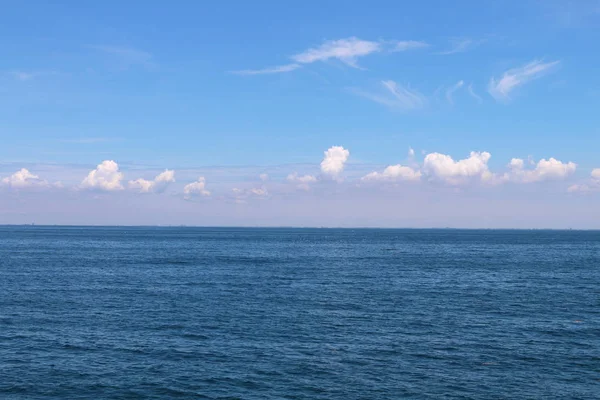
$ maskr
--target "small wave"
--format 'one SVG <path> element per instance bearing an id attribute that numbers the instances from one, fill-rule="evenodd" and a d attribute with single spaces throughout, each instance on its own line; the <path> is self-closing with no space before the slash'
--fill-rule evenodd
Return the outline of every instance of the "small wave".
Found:
<path id="1" fill-rule="evenodd" d="M 209 338 L 209 336 L 201 334 L 188 333 L 184 333 L 180 335 L 182 338 L 198 340 L 208 340 Z"/>

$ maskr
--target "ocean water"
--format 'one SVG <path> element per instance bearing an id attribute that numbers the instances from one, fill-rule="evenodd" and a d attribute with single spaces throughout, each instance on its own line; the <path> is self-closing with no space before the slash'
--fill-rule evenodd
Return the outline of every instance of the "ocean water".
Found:
<path id="1" fill-rule="evenodd" d="M 532 399 L 537 398 L 600 399 L 600 232 L 562 231 L 386 230 L 84 227 L 0 227 L 0 399 L 168 399 L 172 398 L 241 399 Z"/>

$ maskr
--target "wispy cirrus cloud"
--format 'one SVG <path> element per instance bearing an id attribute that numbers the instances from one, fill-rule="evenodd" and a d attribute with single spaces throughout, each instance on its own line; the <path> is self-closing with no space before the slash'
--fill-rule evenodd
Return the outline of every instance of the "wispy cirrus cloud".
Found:
<path id="1" fill-rule="evenodd" d="M 149 68 L 155 66 L 154 58 L 151 53 L 138 49 L 130 47 L 106 45 L 94 45 L 89 47 L 113 57 L 122 68 L 126 69 L 136 65 L 140 65 Z"/>
<path id="2" fill-rule="evenodd" d="M 446 90 L 446 97 L 447 101 L 451 104 L 454 104 L 453 96 L 454 92 L 455 92 L 464 86 L 464 82 L 465 81 L 461 80 Z"/>
<path id="3" fill-rule="evenodd" d="M 482 39 L 480 40 L 476 40 L 469 38 L 454 38 L 450 40 L 450 48 L 444 51 L 439 52 L 436 54 L 443 55 L 450 55 L 465 52 L 474 48 L 480 45 L 486 41 Z"/>
<path id="4" fill-rule="evenodd" d="M 392 52 L 399 52 L 411 50 L 424 48 L 429 47 L 429 44 L 423 41 L 405 40 L 407 41 L 398 41 L 392 42 L 393 46 L 390 50 Z"/>
<path id="5" fill-rule="evenodd" d="M 323 62 L 333 60 L 337 60 L 350 67 L 360 69 L 358 63 L 358 59 L 372 54 L 384 51 L 397 52 L 423 48 L 428 46 L 426 42 L 409 40 L 403 41 L 375 41 L 363 40 L 356 37 L 351 37 L 347 38 L 334 40 L 326 40 L 320 45 L 290 56 L 292 63 L 288 64 L 260 69 L 252 69 L 233 71 L 233 73 L 241 75 L 249 75 L 270 74 L 290 72 L 298 69 L 305 65 L 317 62 Z"/>
<path id="6" fill-rule="evenodd" d="M 288 64 L 284 65 L 255 70 L 247 70 L 233 71 L 234 74 L 241 75 L 251 75 L 272 74 L 290 72 L 302 67 L 298 64 Z"/>
<path id="7" fill-rule="evenodd" d="M 358 58 L 377 52 L 382 51 L 382 44 L 378 42 L 363 40 L 353 37 L 345 39 L 325 41 L 322 45 L 307 50 L 292 56 L 291 59 L 298 63 L 305 64 L 313 63 L 319 61 L 326 61 L 332 59 L 336 59 L 344 63 L 349 66 L 357 68 L 357 62 Z"/>
<path id="8" fill-rule="evenodd" d="M 469 85 L 467 88 L 468 93 L 479 103 L 483 103 L 483 99 L 474 91 L 473 86 L 474 85 L 470 84 Z"/>
<path id="9" fill-rule="evenodd" d="M 23 82 L 30 81 L 43 76 L 54 75 L 58 73 L 51 71 L 31 71 L 19 70 L 15 70 L 8 73 L 15 79 Z"/>
<path id="10" fill-rule="evenodd" d="M 401 85 L 392 80 L 386 80 L 380 82 L 382 89 L 380 93 L 375 93 L 358 90 L 352 90 L 357 94 L 370 100 L 393 109 L 405 111 L 415 110 L 424 107 L 427 101 L 425 96 L 413 89 Z"/>
<path id="11" fill-rule="evenodd" d="M 510 93 L 518 87 L 524 84 L 542 76 L 558 65 L 561 61 L 554 61 L 545 63 L 539 60 L 534 60 L 526 65 L 506 71 L 500 79 L 491 78 L 488 87 L 488 92 L 497 100 L 506 100 L 510 99 Z"/>
<path id="12" fill-rule="evenodd" d="M 547 1 L 539 3 L 545 11 L 543 12 L 543 16 L 551 21 L 552 23 L 565 28 L 575 28 L 589 26 L 596 26 L 591 24 L 596 24 L 600 15 L 600 3 L 596 0 L 580 0 L 578 1 Z"/>
<path id="13" fill-rule="evenodd" d="M 11 75 L 18 80 L 23 81 L 28 81 L 33 79 L 40 74 L 33 72 L 17 71 L 13 71 L 12 70 Z"/>
<path id="14" fill-rule="evenodd" d="M 124 139 L 120 138 L 100 137 L 83 137 L 81 138 L 61 139 L 60 141 L 64 143 L 81 144 L 93 144 L 111 142 L 120 141 Z"/>

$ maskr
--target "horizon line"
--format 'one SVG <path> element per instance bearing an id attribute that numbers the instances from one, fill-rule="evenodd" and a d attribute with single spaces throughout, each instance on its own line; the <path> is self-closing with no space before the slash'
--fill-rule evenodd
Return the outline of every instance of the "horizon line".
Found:
<path id="1" fill-rule="evenodd" d="M 23 223 L 21 224 L 0 224 L 0 227 L 38 227 L 83 228 L 182 228 L 205 229 L 327 229 L 350 230 L 377 230 L 472 230 L 521 231 L 530 231 L 534 230 L 539 231 L 600 231 L 600 228 L 487 228 L 481 227 L 477 228 L 471 227 L 393 227 L 371 226 L 358 226 L 354 227 L 348 226 L 306 226 L 284 225 L 278 226 L 244 225 L 193 225 L 177 224 L 163 225 L 147 224 L 127 225 L 75 224 L 45 224 Z"/>

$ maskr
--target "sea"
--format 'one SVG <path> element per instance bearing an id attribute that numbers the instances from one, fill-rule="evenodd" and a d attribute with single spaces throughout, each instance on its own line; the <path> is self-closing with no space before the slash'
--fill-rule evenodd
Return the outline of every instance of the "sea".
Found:
<path id="1" fill-rule="evenodd" d="M 0 226 L 0 399 L 546 399 L 600 399 L 600 231 L 239 228 Z"/>

